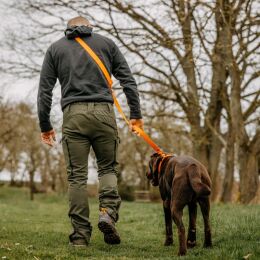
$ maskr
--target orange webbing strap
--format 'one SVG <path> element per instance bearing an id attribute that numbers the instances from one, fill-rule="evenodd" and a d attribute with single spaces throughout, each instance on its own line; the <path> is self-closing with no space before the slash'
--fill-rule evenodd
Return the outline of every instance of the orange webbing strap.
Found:
<path id="1" fill-rule="evenodd" d="M 96 54 L 87 44 L 87 43 L 77 36 L 75 39 L 85 50 L 92 58 L 96 63 L 99 67 L 107 81 L 108 85 L 111 90 L 114 103 L 117 108 L 118 111 L 129 126 L 129 121 L 123 111 L 113 91 L 112 86 L 113 82 L 106 68 L 103 63 Z M 160 148 L 159 146 L 155 144 L 153 140 L 140 128 L 139 127 L 135 127 L 135 129 L 134 129 L 157 153 L 162 155 L 165 154 Z"/>
<path id="2" fill-rule="evenodd" d="M 158 174 L 162 173 L 161 172 L 161 169 L 163 161 L 167 158 L 173 156 L 173 154 L 163 154 L 161 155 L 162 159 L 159 164 L 158 169 Z"/>
<path id="3" fill-rule="evenodd" d="M 110 88 L 112 88 L 113 81 L 112 80 L 106 68 L 103 63 L 95 53 L 81 38 L 77 37 L 75 39 L 86 51 L 93 59 L 97 64 L 101 70 L 105 77 L 107 81 Z"/>

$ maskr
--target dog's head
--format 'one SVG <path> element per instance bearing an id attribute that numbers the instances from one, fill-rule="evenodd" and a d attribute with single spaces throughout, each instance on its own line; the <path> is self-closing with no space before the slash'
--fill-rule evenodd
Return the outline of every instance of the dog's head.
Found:
<path id="1" fill-rule="evenodd" d="M 158 186 L 159 184 L 159 178 L 158 169 L 160 162 L 162 158 L 161 157 L 158 153 L 154 153 L 151 157 L 149 163 L 148 171 L 147 171 L 146 175 L 148 179 L 149 180 L 150 180 L 153 186 Z"/>

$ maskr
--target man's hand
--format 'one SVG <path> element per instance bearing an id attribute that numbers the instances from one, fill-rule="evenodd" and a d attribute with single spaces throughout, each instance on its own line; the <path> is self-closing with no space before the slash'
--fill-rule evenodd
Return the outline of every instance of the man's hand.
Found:
<path id="1" fill-rule="evenodd" d="M 41 134 L 41 138 L 42 142 L 52 147 L 54 145 L 54 141 L 56 141 L 55 132 L 53 129 L 47 132 L 42 132 Z"/>
<path id="2" fill-rule="evenodd" d="M 143 126 L 144 124 L 143 119 L 131 119 L 130 122 L 129 126 L 130 130 L 139 136 L 140 134 L 139 135 L 138 131 L 135 130 L 136 127 L 142 129 L 143 131 Z"/>

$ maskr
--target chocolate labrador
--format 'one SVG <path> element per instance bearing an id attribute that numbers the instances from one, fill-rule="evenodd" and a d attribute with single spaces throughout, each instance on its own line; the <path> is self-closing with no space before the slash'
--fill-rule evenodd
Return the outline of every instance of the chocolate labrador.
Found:
<path id="1" fill-rule="evenodd" d="M 147 173 L 147 177 L 154 186 L 159 186 L 160 193 L 162 198 L 165 218 L 166 234 L 165 246 L 173 245 L 172 222 L 173 219 L 178 229 L 179 243 L 179 250 L 178 255 L 186 255 L 187 248 L 193 248 L 196 244 L 196 227 L 197 203 L 199 203 L 203 217 L 204 223 L 204 228 L 205 236 L 204 247 L 212 247 L 210 223 L 209 225 L 209 219 L 210 203 L 209 196 L 211 192 L 211 181 L 208 173 L 205 167 L 200 162 L 193 158 L 188 156 L 160 155 L 156 153 L 152 155 L 149 164 L 149 169 Z M 185 228 L 182 220 L 183 208 L 188 204 L 189 214 L 189 226 L 187 240 L 185 238 Z"/>

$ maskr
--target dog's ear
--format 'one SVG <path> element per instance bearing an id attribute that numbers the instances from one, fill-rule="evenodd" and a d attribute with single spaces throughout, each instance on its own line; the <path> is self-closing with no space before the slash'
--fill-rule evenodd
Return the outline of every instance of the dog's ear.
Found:
<path id="1" fill-rule="evenodd" d="M 153 159 L 151 158 L 156 158 L 158 155 L 158 153 L 153 153 L 150 158 Z"/>
<path id="2" fill-rule="evenodd" d="M 160 160 L 160 156 L 158 156 L 158 154 L 155 154 L 156 156 L 153 157 L 153 172 L 154 174 L 157 173 L 159 165 Z"/>

